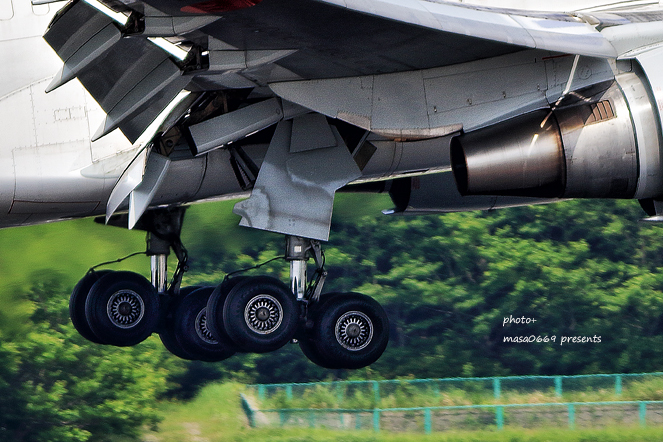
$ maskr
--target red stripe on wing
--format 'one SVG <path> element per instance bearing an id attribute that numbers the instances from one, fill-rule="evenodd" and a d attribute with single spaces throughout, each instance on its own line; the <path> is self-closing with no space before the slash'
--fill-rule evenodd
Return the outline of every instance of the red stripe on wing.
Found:
<path id="1" fill-rule="evenodd" d="M 263 0 L 211 0 L 197 3 L 181 8 L 181 12 L 192 13 L 197 13 L 210 14 L 221 13 L 255 6 Z"/>

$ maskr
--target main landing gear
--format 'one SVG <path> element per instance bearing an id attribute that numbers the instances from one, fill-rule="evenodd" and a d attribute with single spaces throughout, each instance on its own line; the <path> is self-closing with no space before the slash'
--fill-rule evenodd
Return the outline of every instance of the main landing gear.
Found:
<path id="1" fill-rule="evenodd" d="M 329 369 L 357 369 L 371 364 L 379 358 L 387 346 L 389 331 L 388 319 L 382 307 L 372 298 L 356 293 L 321 293 L 327 274 L 324 268 L 324 256 L 318 241 L 287 235 L 285 259 L 290 264 L 290 286 L 275 278 L 264 276 L 228 276 L 216 287 L 180 287 L 187 263 L 187 254 L 180 240 L 184 208 L 161 209 L 146 213 L 137 228 L 147 231 L 148 243 L 146 254 L 151 257 L 152 282 L 133 272 L 101 270 L 88 272 L 75 287 L 70 299 L 70 314 L 73 325 L 85 338 L 95 343 L 119 346 L 130 346 L 140 343 L 152 333 L 157 331 L 166 349 L 180 358 L 212 362 L 224 360 L 237 352 L 265 353 L 276 350 L 290 342 L 297 341 L 303 353 L 314 363 Z M 167 258 L 172 248 L 179 261 L 170 286 L 167 280 Z M 316 270 L 310 281 L 307 274 L 308 260 L 314 259 Z M 120 217 L 113 220 L 119 224 L 125 221 Z"/>

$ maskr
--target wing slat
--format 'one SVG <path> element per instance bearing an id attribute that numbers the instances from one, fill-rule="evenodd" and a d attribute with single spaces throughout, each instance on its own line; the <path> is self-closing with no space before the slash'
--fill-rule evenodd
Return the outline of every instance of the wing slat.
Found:
<path id="1" fill-rule="evenodd" d="M 52 22 L 44 37 L 63 60 L 65 64 L 49 86 L 49 91 L 77 77 L 107 114 L 105 121 L 92 138 L 93 141 L 119 128 L 133 144 L 154 120 L 189 82 L 189 77 L 183 76 L 180 68 L 170 57 L 168 53 L 142 36 L 125 35 L 113 20 L 83 1 L 75 1 L 60 12 Z"/>

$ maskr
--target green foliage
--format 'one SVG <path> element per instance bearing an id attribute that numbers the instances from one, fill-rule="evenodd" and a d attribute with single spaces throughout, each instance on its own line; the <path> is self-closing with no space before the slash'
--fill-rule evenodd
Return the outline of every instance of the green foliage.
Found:
<path id="1" fill-rule="evenodd" d="M 0 345 L 0 440 L 59 442 L 96 440 L 101 441 L 120 436 L 137 438 L 143 425 L 155 425 L 159 418 L 154 403 L 166 390 L 168 373 L 177 371 L 177 363 L 162 350 L 160 343 L 153 339 L 134 348 L 120 348 L 92 345 L 83 339 L 68 322 L 68 299 L 62 287 L 62 277 L 54 272 L 40 275 L 39 283 L 35 283 L 26 296 L 33 307 L 33 312 L 26 327 L 27 333 L 11 342 L 3 341 Z"/>
<path id="2" fill-rule="evenodd" d="M 296 345 L 289 345 L 276 352 L 262 355 L 239 354 L 218 364 L 176 361 L 165 354 L 156 338 L 133 349 L 113 349 L 94 346 L 81 340 L 66 323 L 66 300 L 73 285 L 92 265 L 144 249 L 144 234 L 97 225 L 87 220 L 0 231 L 0 245 L 6 252 L 0 259 L 0 301 L 4 304 L 0 318 L 0 434 L 23 435 L 17 431 L 32 431 L 30 438 L 81 440 L 123 426 L 130 438 L 139 424 L 155 421 L 149 401 L 167 394 L 188 398 L 204 385 L 215 380 L 236 380 L 249 383 L 300 382 L 325 379 L 478 376 L 659 371 L 663 365 L 663 243 L 660 239 L 660 227 L 640 224 L 641 211 L 633 201 L 575 201 L 481 213 L 475 212 L 410 218 L 378 216 L 377 209 L 390 207 L 387 201 L 360 195 L 338 195 L 330 242 L 325 247 L 329 276 L 325 291 L 358 291 L 373 296 L 383 304 L 391 321 L 390 344 L 383 357 L 369 368 L 353 372 L 321 369 L 305 359 Z M 231 202 L 195 205 L 188 212 L 183 238 L 191 257 L 191 270 L 184 279 L 186 285 L 218 284 L 228 272 L 251 267 L 279 255 L 283 248 L 283 236 L 236 227 L 236 217 L 230 213 Z M 280 260 L 255 271 L 287 279 L 288 266 Z M 556 336 L 554 343 L 509 343 L 505 337 Z M 147 261 L 137 258 L 112 267 L 147 273 Z M 412 396 L 405 387 L 381 399 L 394 404 L 407 403 Z M 351 393 L 356 405 L 370 408 L 374 398 L 372 393 Z M 562 337 L 600 337 L 601 342 L 559 344 Z M 531 324 L 502 324 L 510 316 L 537 319 Z M 334 396 L 321 391 L 313 395 L 322 403 L 332 403 Z"/>

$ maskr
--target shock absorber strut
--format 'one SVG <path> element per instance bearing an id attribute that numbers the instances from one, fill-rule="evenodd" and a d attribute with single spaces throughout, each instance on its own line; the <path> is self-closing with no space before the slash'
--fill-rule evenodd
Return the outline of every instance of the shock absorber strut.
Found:
<path id="1" fill-rule="evenodd" d="M 285 258 L 290 264 L 290 283 L 291 289 L 298 301 L 316 301 L 319 297 L 327 275 L 324 265 L 324 256 L 319 241 L 295 236 L 288 235 L 286 238 L 286 251 Z M 308 279 L 307 268 L 308 260 L 313 257 L 317 268 L 314 279 L 309 286 Z"/>

